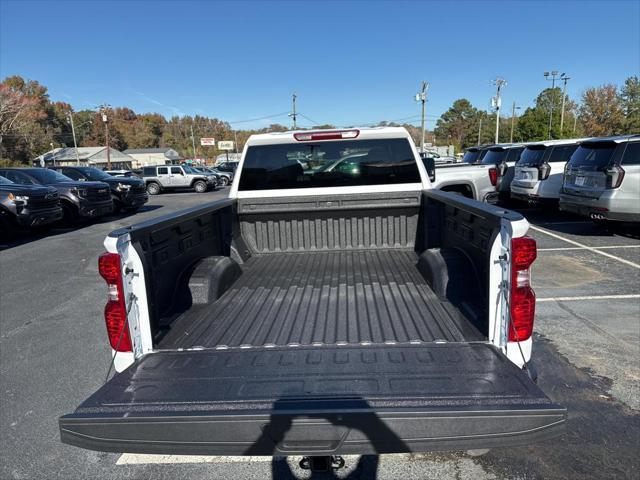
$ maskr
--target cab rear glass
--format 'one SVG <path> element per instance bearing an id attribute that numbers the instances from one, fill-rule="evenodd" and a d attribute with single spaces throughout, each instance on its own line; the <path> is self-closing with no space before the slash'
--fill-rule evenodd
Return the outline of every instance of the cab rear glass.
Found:
<path id="1" fill-rule="evenodd" d="M 467 150 L 464 155 L 462 161 L 462 162 L 470 164 L 476 163 L 480 157 L 481 150 L 477 149 L 472 149 L 474 150 Z"/>
<path id="2" fill-rule="evenodd" d="M 349 186 L 420 183 L 421 179 L 413 151 L 407 139 L 387 139 L 340 141 L 322 141 L 253 146 L 248 148 L 241 173 L 239 191 Z"/>
<path id="3" fill-rule="evenodd" d="M 617 144 L 613 142 L 595 142 L 591 143 L 583 143 L 573 154 L 569 162 L 572 167 L 586 167 L 590 169 L 601 169 L 609 166 L 616 150 Z"/>

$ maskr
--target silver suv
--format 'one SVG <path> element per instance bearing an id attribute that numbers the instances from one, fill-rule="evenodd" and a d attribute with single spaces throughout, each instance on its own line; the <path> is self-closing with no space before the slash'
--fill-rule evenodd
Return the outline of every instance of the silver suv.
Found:
<path id="1" fill-rule="evenodd" d="M 614 137 L 596 138 L 583 142 L 572 156 L 565 169 L 563 185 L 560 197 L 560 209 L 586 216 L 594 220 L 607 220 L 633 222 L 640 222 L 640 135 L 627 135 Z"/>
<path id="2" fill-rule="evenodd" d="M 179 166 L 173 165 L 160 165 L 158 166 L 148 166 L 143 168 L 143 179 L 146 185 L 147 191 L 150 195 L 155 195 L 160 193 L 164 190 L 189 189 L 199 193 L 203 193 L 210 189 L 214 189 L 218 185 L 214 176 L 204 174 L 186 165 Z"/>
<path id="3" fill-rule="evenodd" d="M 520 200 L 539 205 L 546 203 L 557 204 L 563 181 L 563 175 L 566 164 L 585 137 L 578 139 L 569 139 L 542 141 L 528 144 L 524 150 L 515 166 L 514 176 L 510 186 L 511 197 Z"/>

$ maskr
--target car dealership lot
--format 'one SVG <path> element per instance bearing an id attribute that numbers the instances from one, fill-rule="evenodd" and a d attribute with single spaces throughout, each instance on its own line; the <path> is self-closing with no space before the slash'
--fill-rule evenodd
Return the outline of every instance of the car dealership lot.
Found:
<path id="1" fill-rule="evenodd" d="M 569 409 L 568 434 L 554 441 L 527 447 L 496 450 L 475 458 L 462 453 L 404 455 L 358 458 L 347 457 L 347 468 L 337 474 L 341 477 L 368 478 L 428 478 L 629 478 L 640 468 L 637 454 L 640 425 L 639 403 L 640 303 L 640 241 L 637 230 L 619 229 L 613 233 L 580 218 L 544 211 L 521 209 L 533 226 L 529 234 L 537 239 L 539 251 L 533 272 L 538 304 L 533 358 L 539 371 L 539 383 L 550 397 Z M 20 238 L 0 252 L 0 384 L 2 403 L 0 422 L 0 478 L 270 478 L 308 477 L 308 473 L 298 469 L 295 459 L 273 461 L 269 458 L 188 457 L 108 454 L 77 449 L 58 442 L 57 416 L 69 412 L 97 388 L 107 372 L 110 356 L 102 316 L 106 288 L 97 273 L 97 262 L 105 235 L 112 229 L 225 196 L 226 190 L 204 194 L 180 193 L 154 197 L 137 215 L 110 216 L 99 223 L 52 231 L 49 236 Z"/>

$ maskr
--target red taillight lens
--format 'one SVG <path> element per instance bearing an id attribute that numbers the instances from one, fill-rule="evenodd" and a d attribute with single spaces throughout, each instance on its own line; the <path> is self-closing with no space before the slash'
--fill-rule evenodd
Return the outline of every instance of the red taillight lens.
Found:
<path id="1" fill-rule="evenodd" d="M 511 247 L 511 288 L 510 311 L 511 323 L 508 330 L 508 341 L 523 341 L 529 339 L 532 334 L 535 312 L 535 293 L 530 285 L 530 268 L 537 256 L 537 249 L 536 242 L 532 237 L 512 238 Z"/>
<path id="2" fill-rule="evenodd" d="M 105 280 L 108 286 L 108 300 L 104 312 L 106 326 L 110 344 L 113 349 L 120 352 L 128 352 L 132 351 L 132 346 L 127 321 L 127 314 L 122 283 L 121 268 L 121 260 L 119 254 L 109 253 L 104 253 L 99 258 L 99 273 Z"/>
<path id="3" fill-rule="evenodd" d="M 612 189 L 619 188 L 623 181 L 625 174 L 625 170 L 621 167 L 617 166 L 613 166 L 608 168 L 604 171 L 607 177 L 606 180 L 606 188 Z"/>
<path id="4" fill-rule="evenodd" d="M 336 131 L 314 132 L 304 132 L 294 133 L 294 138 L 298 141 L 326 140 L 346 139 L 357 138 L 359 135 L 359 130 L 345 130 L 341 131 Z"/>
<path id="5" fill-rule="evenodd" d="M 493 186 L 495 186 L 497 185 L 498 175 L 498 169 L 493 167 L 488 170 L 490 181 Z"/>

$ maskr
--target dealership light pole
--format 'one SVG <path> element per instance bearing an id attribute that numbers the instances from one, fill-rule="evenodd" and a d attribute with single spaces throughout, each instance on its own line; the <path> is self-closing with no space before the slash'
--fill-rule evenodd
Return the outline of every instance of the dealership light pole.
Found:
<path id="1" fill-rule="evenodd" d="M 501 96 L 501 88 L 507 85 L 506 80 L 498 76 L 493 82 L 496 87 L 496 96 L 492 100 L 492 105 L 496 110 L 496 118 L 495 139 L 494 143 L 496 144 L 499 143 L 499 122 L 500 118 Z"/>
<path id="2" fill-rule="evenodd" d="M 74 124 L 73 117 L 73 112 L 70 110 L 68 113 L 68 118 L 71 125 L 74 145 L 75 154 L 76 158 L 76 162 L 78 166 L 80 165 L 80 161 L 78 151 L 76 137 Z"/>
<path id="3" fill-rule="evenodd" d="M 561 111 L 560 131 L 560 135 L 563 136 L 563 131 L 564 117 L 565 109 L 566 89 L 567 83 L 570 78 L 566 73 L 562 73 L 560 78 L 563 82 L 562 104 Z"/>
<path id="4" fill-rule="evenodd" d="M 478 137 L 477 144 L 479 147 L 481 140 L 482 122 L 483 117 L 483 113 L 481 111 L 479 114 L 479 120 Z"/>
<path id="5" fill-rule="evenodd" d="M 287 115 L 292 118 L 293 124 L 293 129 L 296 130 L 297 128 L 297 122 L 296 103 L 297 96 L 294 92 L 294 94 L 292 94 L 292 112 Z"/>
<path id="6" fill-rule="evenodd" d="M 195 137 L 194 138 L 193 124 L 191 124 L 190 127 L 192 144 L 193 152 L 193 161 L 195 164 L 196 156 Z"/>
<path id="7" fill-rule="evenodd" d="M 516 109 L 521 109 L 521 107 L 520 106 L 516 106 L 516 102 L 514 100 L 512 107 L 511 126 L 510 139 L 510 143 L 513 143 L 514 132 L 515 120 L 515 113 Z"/>
<path id="8" fill-rule="evenodd" d="M 421 90 L 415 96 L 415 101 L 421 102 L 421 153 L 424 153 L 425 149 L 425 113 L 427 93 L 429 86 L 429 82 L 421 81 Z"/>
<path id="9" fill-rule="evenodd" d="M 107 170 L 111 170 L 110 150 L 109 141 L 109 128 L 107 112 L 108 105 L 104 105 L 102 108 L 102 119 L 104 123 L 105 127 L 105 141 L 106 145 L 107 163 Z"/>
<path id="10" fill-rule="evenodd" d="M 551 92 L 549 96 L 550 108 L 549 122 L 548 133 L 548 138 L 551 139 L 552 137 L 552 119 L 554 103 L 553 100 L 553 91 L 555 87 L 555 82 L 557 78 L 559 71 L 550 71 L 552 72 L 545 71 L 544 74 L 545 79 L 552 81 L 552 85 Z"/>

